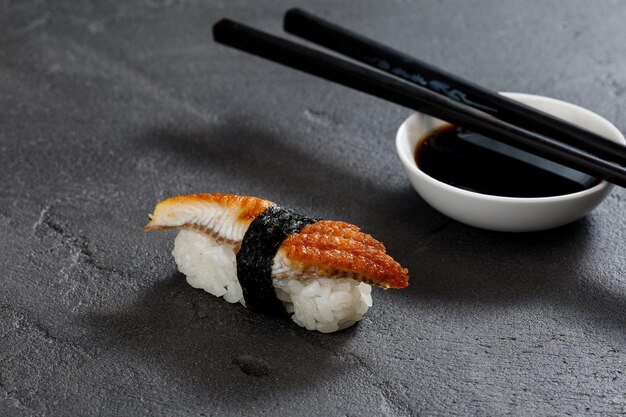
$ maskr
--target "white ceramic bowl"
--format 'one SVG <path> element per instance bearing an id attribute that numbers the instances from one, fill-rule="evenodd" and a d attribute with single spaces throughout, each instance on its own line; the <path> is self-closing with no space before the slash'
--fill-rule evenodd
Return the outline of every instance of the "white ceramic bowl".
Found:
<path id="1" fill-rule="evenodd" d="M 489 230 L 513 232 L 527 232 L 549 229 L 570 223 L 586 215 L 604 199 L 613 185 L 602 180 L 598 185 L 580 192 L 552 197 L 526 198 L 503 197 L 478 193 L 460 189 L 437 180 L 421 171 L 415 162 L 414 155 L 417 144 L 430 132 L 447 123 L 421 113 L 414 113 L 399 128 L 396 138 L 396 146 L 399 157 L 413 186 L 424 200 L 440 212 L 456 220 L 469 225 Z M 614 125 L 600 116 L 588 110 L 570 103 L 541 96 L 517 93 L 501 93 L 506 96 L 578 125 L 616 142 L 625 143 L 624 137 Z"/>

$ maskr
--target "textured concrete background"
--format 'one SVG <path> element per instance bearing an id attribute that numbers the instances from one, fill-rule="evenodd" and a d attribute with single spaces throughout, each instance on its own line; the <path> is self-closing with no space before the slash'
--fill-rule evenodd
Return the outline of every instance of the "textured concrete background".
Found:
<path id="1" fill-rule="evenodd" d="M 86 1 L 0 0 L 0 415 L 341 416 L 386 415 L 614 415 L 626 413 L 626 280 L 625 276 L 626 192 L 618 189 L 585 220 L 551 232 L 517 235 L 486 232 L 454 223 L 427 206 L 411 189 L 394 152 L 394 130 L 411 111 L 214 44 L 210 37 L 210 24 L 224 15 L 279 34 L 283 12 L 296 4 L 497 90 L 531 92 L 568 100 L 595 110 L 626 131 L 626 5 L 618 0 L 508 1 L 323 1 L 310 4 L 296 1 L 198 1 L 194 0 Z M 229 192 L 261 196 L 311 215 L 353 222 L 386 243 L 391 254 L 412 272 L 412 284 L 406 291 L 375 291 L 374 306 L 358 326 L 333 336 L 308 332 L 288 322 L 260 316 L 191 288 L 176 270 L 170 254 L 174 233 L 144 234 L 141 229 L 156 201 L 167 196 L 195 192 Z"/>

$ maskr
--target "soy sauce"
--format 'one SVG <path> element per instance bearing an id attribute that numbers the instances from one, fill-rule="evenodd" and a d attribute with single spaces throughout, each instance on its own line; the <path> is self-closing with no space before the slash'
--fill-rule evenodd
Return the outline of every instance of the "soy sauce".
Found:
<path id="1" fill-rule="evenodd" d="M 433 178 L 453 186 L 470 191 L 491 195 L 513 197 L 547 197 L 575 193 L 597 185 L 599 179 L 486 137 L 457 126 L 447 125 L 432 132 L 420 142 L 416 149 L 415 155 L 416 163 L 421 170 Z"/>

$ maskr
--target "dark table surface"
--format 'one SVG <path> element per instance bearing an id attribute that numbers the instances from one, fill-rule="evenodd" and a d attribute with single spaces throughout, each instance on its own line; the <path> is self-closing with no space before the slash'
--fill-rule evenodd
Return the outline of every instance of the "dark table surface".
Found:
<path id="1" fill-rule="evenodd" d="M 322 1 L 309 4 L 296 1 L 198 1 L 194 0 L 88 1 L 4 0 L 0 2 L 0 344 L 0 415 L 340 416 L 391 415 L 615 415 L 626 412 L 626 280 L 625 276 L 626 192 L 617 188 L 593 213 L 577 223 L 550 232 L 511 234 L 482 231 L 454 222 L 430 208 L 412 189 L 395 154 L 393 139 L 397 127 L 411 111 L 212 43 L 210 25 L 224 15 L 279 34 L 284 10 L 298 5 L 496 90 L 528 92 L 564 99 L 594 110 L 626 130 L 626 5 L 618 1 Z M 411 287 L 402 291 L 374 290 L 374 306 L 359 325 L 331 336 L 307 331 L 287 321 L 261 316 L 189 287 L 170 256 L 174 233 L 145 234 L 141 231 L 154 204 L 164 197 L 195 192 L 222 192 L 261 196 L 311 215 L 353 222 L 385 243 L 390 253 L 412 273 Z"/>

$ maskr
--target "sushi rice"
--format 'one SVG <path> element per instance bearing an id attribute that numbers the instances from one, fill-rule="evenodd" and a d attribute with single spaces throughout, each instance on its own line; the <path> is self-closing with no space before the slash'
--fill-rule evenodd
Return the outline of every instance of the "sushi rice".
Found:
<path id="1" fill-rule="evenodd" d="M 309 279 L 272 279 L 277 297 L 283 304 L 295 323 L 309 330 L 316 330 L 326 334 L 349 327 L 361 319 L 372 305 L 371 286 L 350 278 L 319 275 Z M 243 292 L 237 278 L 236 257 L 231 244 L 218 242 L 204 233 L 182 229 L 177 235 L 172 253 L 179 270 L 186 275 L 187 282 L 194 288 L 202 289 L 217 297 L 222 297 L 229 303 L 240 303 L 245 306 Z"/>

